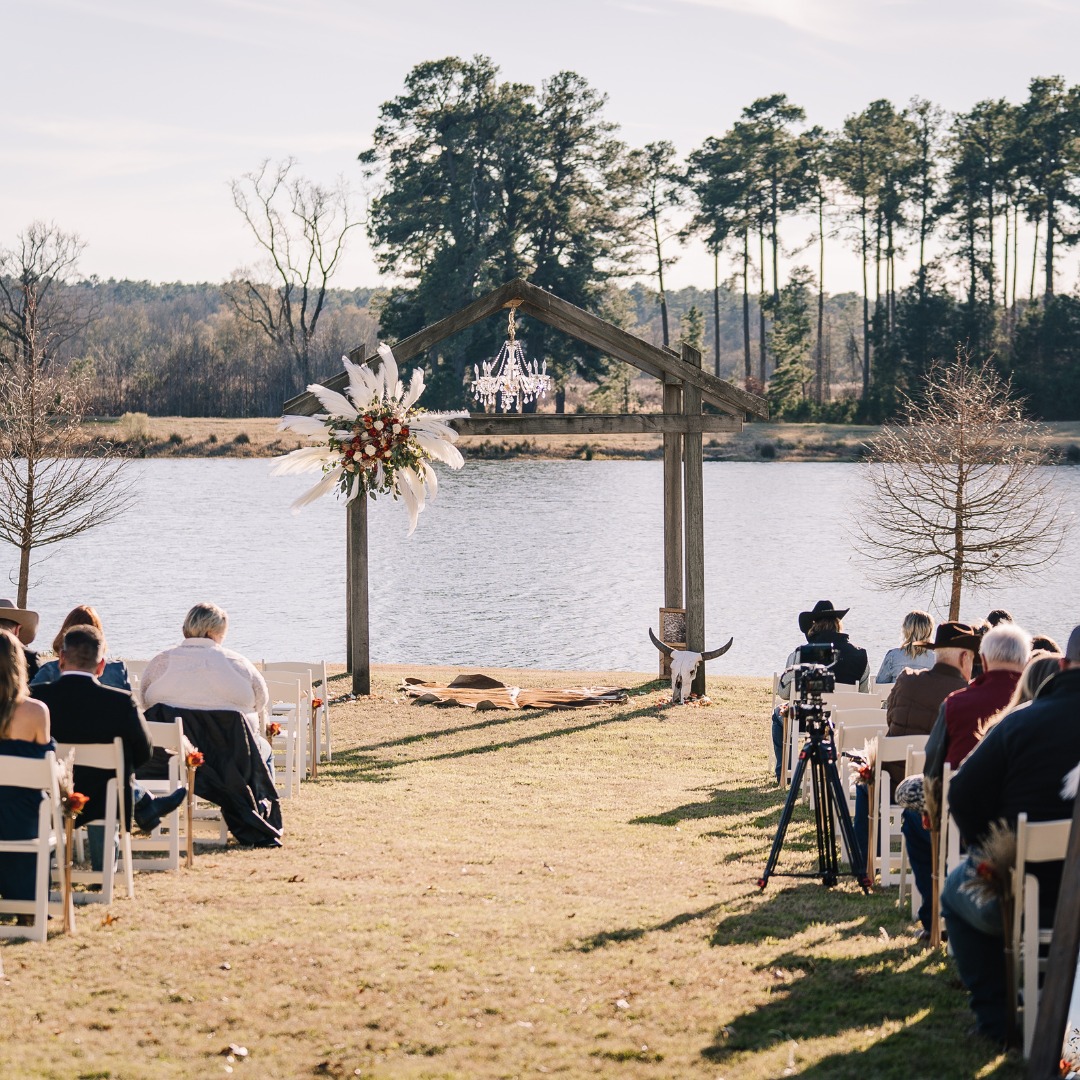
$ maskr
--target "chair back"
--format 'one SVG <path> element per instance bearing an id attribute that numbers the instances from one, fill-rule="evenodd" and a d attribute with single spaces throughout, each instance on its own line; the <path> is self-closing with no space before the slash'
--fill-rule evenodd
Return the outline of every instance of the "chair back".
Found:
<path id="1" fill-rule="evenodd" d="M 75 743 L 57 743 L 57 753 L 62 758 L 72 757 L 75 765 L 112 772 L 106 788 L 106 815 L 104 821 L 105 855 L 101 871 L 87 870 L 75 871 L 72 876 L 74 881 L 100 885 L 102 890 L 97 894 L 82 894 L 83 901 L 107 904 L 112 901 L 115 867 L 111 852 L 113 829 L 118 830 L 120 854 L 128 898 L 134 898 L 134 887 L 130 835 L 128 828 L 125 802 L 128 783 L 122 739 L 118 736 L 110 743 L 91 744 Z"/>
<path id="2" fill-rule="evenodd" d="M 179 870 L 180 864 L 181 806 L 166 815 L 150 835 L 132 835 L 131 846 L 134 854 L 133 865 L 135 870 L 150 871 Z M 167 776 L 160 779 L 139 779 L 139 785 L 153 798 L 173 793 L 184 781 L 182 774 L 185 745 L 182 722 L 177 718 L 167 722 L 146 721 L 154 748 L 169 751 Z"/>

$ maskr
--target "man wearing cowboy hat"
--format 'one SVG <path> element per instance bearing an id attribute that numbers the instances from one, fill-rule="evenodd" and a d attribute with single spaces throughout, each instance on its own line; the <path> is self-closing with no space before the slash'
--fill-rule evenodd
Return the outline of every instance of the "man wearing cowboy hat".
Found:
<path id="1" fill-rule="evenodd" d="M 935 663 L 932 668 L 921 670 L 907 668 L 898 676 L 886 702 L 888 736 L 929 735 L 934 726 L 943 702 L 952 693 L 968 686 L 981 638 L 972 626 L 958 622 L 942 622 L 938 626 L 933 640 L 915 643 L 934 651 Z M 922 924 L 921 940 L 929 940 L 932 890 L 932 862 L 930 833 L 923 825 L 921 812 L 906 808 L 902 815 L 901 831 L 904 837 L 914 878 L 923 901 L 917 916 Z M 897 762 L 882 765 L 888 773 L 892 789 L 903 777 L 903 766 Z"/>
<path id="2" fill-rule="evenodd" d="M 29 610 L 17 608 L 10 600 L 0 598 L 0 628 L 10 631 L 22 645 L 27 665 L 27 680 L 31 680 L 37 673 L 39 666 L 37 655 L 26 647 L 35 639 L 39 618 L 37 613 Z"/>
<path id="3" fill-rule="evenodd" d="M 819 600 L 811 610 L 801 612 L 798 617 L 799 626 L 809 644 L 830 644 L 838 656 L 832 670 L 838 684 L 857 685 L 860 692 L 869 692 L 870 667 L 866 651 L 853 645 L 843 631 L 842 620 L 850 609 L 837 610 L 829 600 Z M 783 721 L 779 706 L 772 715 L 772 736 L 777 784 L 780 780 L 782 759 Z M 778 691 L 783 696 L 787 695 L 799 655 L 797 647 L 788 657 L 784 674 L 780 678 Z"/>

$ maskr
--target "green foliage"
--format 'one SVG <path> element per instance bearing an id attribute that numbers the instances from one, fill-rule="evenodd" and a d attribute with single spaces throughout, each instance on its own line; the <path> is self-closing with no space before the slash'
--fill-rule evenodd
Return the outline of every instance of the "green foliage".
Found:
<path id="1" fill-rule="evenodd" d="M 806 268 L 800 267 L 792 272 L 789 282 L 781 291 L 779 301 L 772 309 L 773 320 L 769 335 L 769 347 L 775 361 L 775 370 L 765 392 L 773 417 L 783 418 L 805 399 L 814 372 L 808 360 L 812 341 L 810 309 L 813 281 L 813 276 Z"/>
<path id="2" fill-rule="evenodd" d="M 680 339 L 699 351 L 703 351 L 705 327 L 703 314 L 696 304 L 691 304 L 681 319 L 680 328 Z"/>

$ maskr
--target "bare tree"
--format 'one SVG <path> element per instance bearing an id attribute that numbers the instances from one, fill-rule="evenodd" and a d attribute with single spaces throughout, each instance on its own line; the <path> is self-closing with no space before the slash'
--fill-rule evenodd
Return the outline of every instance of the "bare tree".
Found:
<path id="1" fill-rule="evenodd" d="M 256 281 L 249 275 L 239 272 L 224 292 L 237 314 L 262 330 L 270 340 L 286 350 L 294 360 L 304 385 L 310 381 L 311 355 L 318 322 L 323 311 L 329 283 L 340 262 L 348 232 L 361 222 L 352 218 L 347 188 L 342 180 L 331 189 L 292 174 L 296 163 L 291 157 L 273 166 L 265 160 L 258 170 L 230 183 L 233 200 L 266 257 L 268 281 Z"/>
<path id="2" fill-rule="evenodd" d="M 39 548 L 58 543 L 113 520 L 129 506 L 133 497 L 123 475 L 124 463 L 105 451 L 94 457 L 83 456 L 80 422 L 82 418 L 80 385 L 73 379 L 46 369 L 47 351 L 35 292 L 31 289 L 26 296 L 24 333 L 16 347 L 4 349 L 5 364 L 0 365 L 0 538 L 18 549 L 17 606 L 26 607 L 32 553 Z"/>
<path id="3" fill-rule="evenodd" d="M 30 351 L 30 334 L 36 331 L 41 342 L 41 327 L 48 326 L 49 351 L 39 350 L 37 361 L 43 367 L 48 365 L 62 345 L 86 328 L 93 317 L 93 309 L 80 297 L 76 297 L 68 286 L 68 279 L 74 272 L 85 245 L 77 234 L 65 232 L 55 224 L 36 221 L 20 234 L 12 248 L 0 249 L 0 340 L 5 361 L 13 356 L 27 357 Z"/>
<path id="4" fill-rule="evenodd" d="M 924 400 L 905 399 L 900 423 L 887 426 L 870 441 L 865 488 L 856 525 L 857 546 L 873 565 L 873 575 L 886 589 L 949 588 L 949 619 L 958 619 L 963 583 L 985 585 L 997 580 L 1021 577 L 1045 565 L 1058 554 L 1065 532 L 1059 503 L 1038 442 L 1039 426 L 1025 419 L 1022 406 L 989 363 L 978 365 L 960 348 L 955 364 L 933 363 L 927 377 Z"/>

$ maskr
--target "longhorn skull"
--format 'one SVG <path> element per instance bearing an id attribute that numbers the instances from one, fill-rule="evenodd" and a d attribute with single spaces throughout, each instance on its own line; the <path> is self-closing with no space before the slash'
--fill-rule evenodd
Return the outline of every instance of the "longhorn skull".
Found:
<path id="1" fill-rule="evenodd" d="M 659 640 L 650 627 L 649 636 L 655 646 L 669 657 L 671 671 L 672 703 L 682 704 L 698 670 L 699 664 L 723 655 L 732 646 L 733 638 L 721 648 L 701 653 L 675 649 Z"/>

